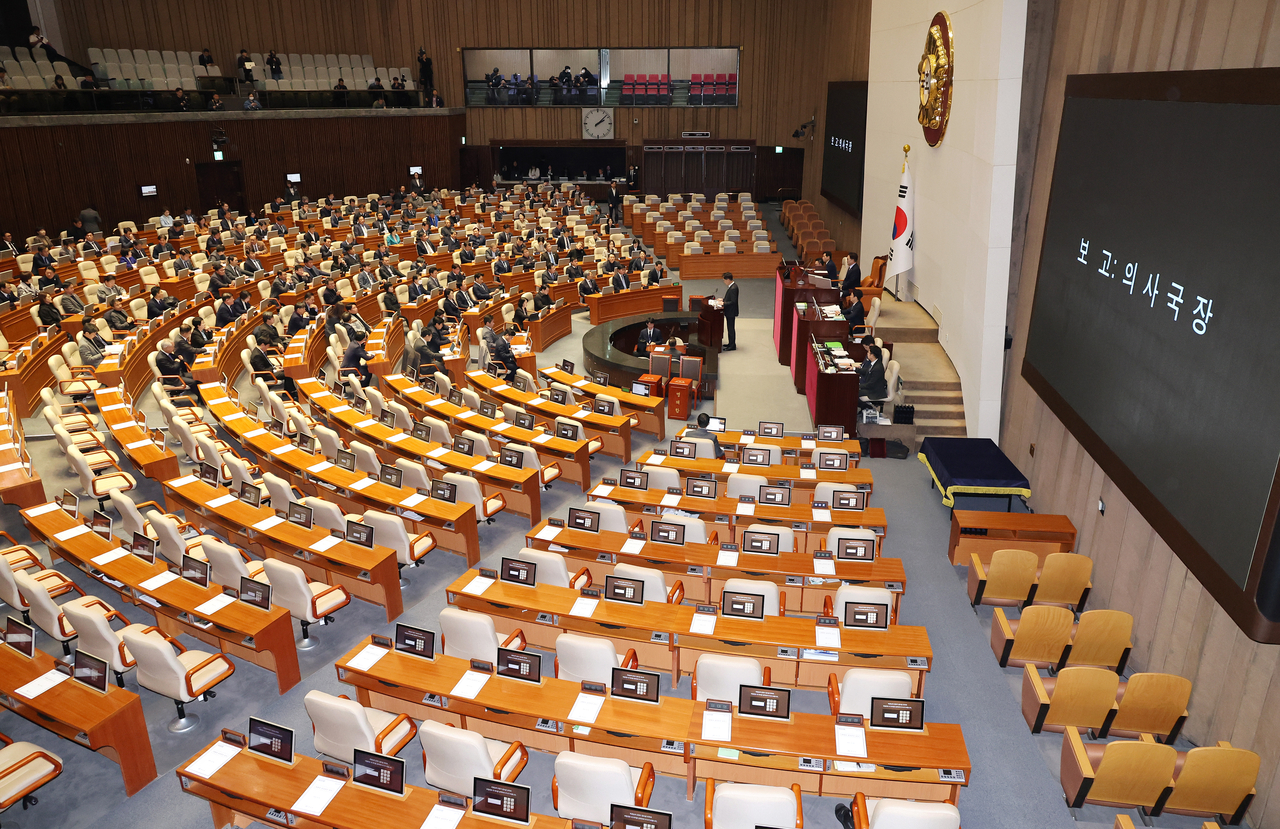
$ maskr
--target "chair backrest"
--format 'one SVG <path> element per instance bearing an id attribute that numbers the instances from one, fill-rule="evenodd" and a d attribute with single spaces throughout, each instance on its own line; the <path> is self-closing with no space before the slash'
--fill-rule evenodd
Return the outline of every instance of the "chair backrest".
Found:
<path id="1" fill-rule="evenodd" d="M 875 552 L 877 545 L 877 537 L 874 530 L 862 528 L 833 527 L 826 535 L 825 549 L 834 551 L 838 550 L 841 540 L 846 539 L 864 540 L 871 544 L 871 549 Z"/>
<path id="2" fill-rule="evenodd" d="M 158 633 L 145 634 L 127 629 L 121 633 L 126 646 L 137 663 L 137 679 L 139 684 L 154 692 L 179 701 L 191 701 L 192 696 L 187 693 L 185 680 L 186 670 L 178 659 L 171 644 Z"/>
<path id="3" fill-rule="evenodd" d="M 411 564 L 410 551 L 410 540 L 403 520 L 400 516 L 374 510 L 366 510 L 361 519 L 361 522 L 374 528 L 374 539 L 376 544 L 390 548 L 396 551 L 398 563 Z"/>
<path id="4" fill-rule="evenodd" d="M 738 472 L 729 474 L 727 483 L 726 495 L 731 498 L 737 498 L 744 495 L 758 498 L 760 487 L 768 484 L 768 477 Z"/>
<path id="5" fill-rule="evenodd" d="M 144 518 L 130 497 L 119 489 L 114 488 L 109 491 L 109 498 L 113 507 L 121 514 L 122 528 L 126 537 L 131 539 L 134 533 L 144 533 Z"/>
<path id="6" fill-rule="evenodd" d="M 75 634 L 65 635 L 60 620 L 62 611 L 50 595 L 47 589 L 25 570 L 11 571 L 18 590 L 29 609 L 31 619 L 39 628 L 57 640 L 62 641 L 73 638 Z"/>
<path id="7" fill-rule="evenodd" d="M 1116 731 L 1126 731 L 1164 735 L 1171 734 L 1179 718 L 1185 715 L 1192 688 L 1191 680 L 1178 675 L 1161 673 L 1137 673 L 1129 678 L 1111 727 Z"/>
<path id="8" fill-rule="evenodd" d="M 887 799 L 882 799 L 876 804 L 868 829 L 960 829 L 960 814 L 956 806 L 949 803 L 941 803 Z"/>
<path id="9" fill-rule="evenodd" d="M 1121 665 L 1128 650 L 1132 647 L 1131 640 L 1133 617 L 1127 612 L 1115 610 L 1093 610 L 1082 613 L 1073 638 L 1071 650 L 1067 661 L 1067 665 L 1093 665 L 1113 668 Z"/>
<path id="10" fill-rule="evenodd" d="M 381 463 L 374 449 L 360 441 L 352 439 L 348 445 L 350 450 L 355 456 L 356 469 L 374 477 L 379 474 Z"/>
<path id="11" fill-rule="evenodd" d="M 406 458 L 397 458 L 395 462 L 396 467 L 402 471 L 402 485 L 420 490 L 430 490 L 431 482 L 425 467 L 421 464 Z"/>
<path id="12" fill-rule="evenodd" d="M 649 489 L 656 489 L 665 490 L 669 488 L 682 488 L 678 470 L 656 466 L 644 466 L 642 470 L 648 474 Z M 662 520 L 674 519 L 682 516 L 664 516 Z M 689 539 L 686 532 L 686 543 Z"/>
<path id="13" fill-rule="evenodd" d="M 1035 581 L 1039 560 L 1035 553 L 1029 551 L 1013 549 L 995 550 L 991 556 L 990 565 L 986 568 L 987 582 L 983 595 L 983 599 L 1023 601 L 1027 598 Z"/>
<path id="14" fill-rule="evenodd" d="M 1031 606 L 1024 609 L 1019 618 L 1014 640 L 1009 656 L 1010 660 L 1056 663 L 1060 660 L 1064 647 L 1069 643 L 1074 616 L 1069 609 L 1051 606 Z"/>
<path id="15" fill-rule="evenodd" d="M 747 784 L 725 783 L 716 786 L 711 811 L 712 816 L 711 829 L 729 829 L 733 827 L 762 825 L 784 827 L 795 826 L 800 806 L 794 793 L 790 788 Z"/>
<path id="16" fill-rule="evenodd" d="M 262 480 L 270 498 L 272 508 L 278 512 L 286 512 L 289 503 L 297 500 L 288 482 L 270 472 L 263 472 Z"/>
<path id="17" fill-rule="evenodd" d="M 107 662 L 113 671 L 122 672 L 127 668 L 121 650 L 121 640 L 112 629 L 108 620 L 104 614 L 95 609 L 88 609 L 75 602 L 69 602 L 61 607 L 69 624 L 77 633 L 76 648 Z"/>
<path id="18" fill-rule="evenodd" d="M 319 690 L 311 690 L 304 696 L 304 706 L 314 726 L 313 746 L 317 751 L 348 763 L 354 762 L 354 749 L 374 751 L 376 737 L 363 706 L 355 701 L 328 694 Z"/>
<path id="19" fill-rule="evenodd" d="M 609 639 L 565 633 L 558 635 L 555 642 L 556 662 L 556 677 L 573 682 L 589 681 L 607 683 L 611 682 L 612 670 L 618 666 L 618 655 L 613 643 Z"/>
<path id="20" fill-rule="evenodd" d="M 704 653 L 699 656 L 695 665 L 696 699 L 700 701 L 711 699 L 731 701 L 736 705 L 739 698 L 739 686 L 744 685 L 762 685 L 763 670 L 759 662 L 753 658 Z"/>
<path id="21" fill-rule="evenodd" d="M 1073 726 L 1083 728 L 1099 728 L 1115 703 L 1120 677 L 1113 671 L 1092 667 L 1068 667 L 1059 672 L 1054 682 L 1049 708 L 1042 724 L 1049 726 Z"/>
<path id="22" fill-rule="evenodd" d="M 1094 781 L 1086 800 L 1097 802 L 1130 804 L 1150 808 L 1159 800 L 1173 776 L 1178 752 L 1170 745 L 1132 741 L 1118 741 L 1107 744 L 1100 762 L 1095 770 Z"/>
<path id="23" fill-rule="evenodd" d="M 186 544 L 182 537 L 177 521 L 165 514 L 153 511 L 149 516 L 151 525 L 157 536 L 159 550 L 162 556 L 174 564 L 181 565 L 182 557 L 186 550 Z"/>
<path id="24" fill-rule="evenodd" d="M 685 528 L 685 544 L 703 544 L 708 543 L 708 533 L 705 521 L 701 517 L 669 514 L 661 516 L 664 522 L 682 524 Z M 654 487 L 654 478 L 650 476 L 650 488 Z M 679 486 L 678 482 L 670 486 Z"/>
<path id="25" fill-rule="evenodd" d="M 779 539 L 778 544 L 778 552 L 793 552 L 795 548 L 794 537 L 794 531 L 789 527 L 772 524 L 752 524 L 748 526 L 747 530 L 753 532 L 770 533 L 778 535 Z"/>
<path id="26" fill-rule="evenodd" d="M 695 458 L 713 459 L 716 457 L 715 446 L 711 440 L 706 438 L 686 437 L 680 439 L 695 444 Z"/>
<path id="27" fill-rule="evenodd" d="M 214 583 L 239 589 L 241 576 L 250 576 L 248 568 L 239 550 L 212 536 L 202 538 L 201 549 L 210 564 L 210 580 Z"/>
<path id="28" fill-rule="evenodd" d="M 1184 761 L 1177 771 L 1173 791 L 1164 806 L 1167 810 L 1197 813 L 1233 815 L 1248 798 L 1257 781 L 1261 758 L 1255 752 L 1226 745 L 1194 747 L 1186 752 Z"/>
<path id="29" fill-rule="evenodd" d="M 313 510 L 313 523 L 330 531 L 345 532 L 346 528 L 346 516 L 338 506 L 330 501 L 315 497 L 305 497 L 299 502 Z"/>
<path id="30" fill-rule="evenodd" d="M 317 425 L 314 429 L 316 439 L 322 454 L 327 458 L 331 460 L 336 459 L 338 451 L 342 449 L 342 445 L 338 433 L 334 430 L 324 426 Z"/>
<path id="31" fill-rule="evenodd" d="M 536 564 L 535 576 L 537 584 L 541 585 L 545 584 L 560 587 L 570 587 L 569 581 L 570 577 L 564 557 L 560 553 L 523 547 L 515 557 Z"/>
<path id="32" fill-rule="evenodd" d="M 646 602 L 667 602 L 668 590 L 664 574 L 658 569 L 645 567 L 624 563 L 620 563 L 614 566 L 613 574 L 619 577 L 641 581 L 644 585 L 644 598 Z M 598 501 L 595 506 L 600 506 Z"/>
<path id="33" fill-rule="evenodd" d="M 457 499 L 462 502 L 469 503 L 476 507 L 478 513 L 484 504 L 484 497 L 478 481 L 473 477 L 456 473 L 448 472 L 442 477 L 446 482 L 454 484 L 457 488 Z"/>
<path id="34" fill-rule="evenodd" d="M 309 622 L 316 622 L 320 619 L 313 611 L 313 594 L 309 587 L 305 573 L 302 569 L 289 563 L 272 558 L 264 559 L 264 571 L 272 586 L 272 603 L 284 608 L 294 617 Z"/>
<path id="35" fill-rule="evenodd" d="M 734 578 L 726 579 L 723 590 L 731 592 L 736 592 L 760 595 L 764 596 L 764 616 L 779 616 L 780 604 L 780 597 L 779 586 L 774 582 L 765 580 Z"/>
<path id="36" fill-rule="evenodd" d="M 418 730 L 423 755 L 425 777 L 427 784 L 442 790 L 456 792 L 471 792 L 475 777 L 492 778 L 494 764 L 484 738 L 478 733 L 454 727 L 432 720 L 424 720 Z"/>
<path id="37" fill-rule="evenodd" d="M 914 683 L 911 675 L 903 671 L 895 671 L 870 668 L 850 668 L 845 672 L 840 685 L 839 713 L 857 713 L 869 718 L 871 713 L 871 701 L 872 697 L 903 699 L 913 697 Z"/>
<path id="38" fill-rule="evenodd" d="M 834 602 L 834 612 L 839 619 L 844 620 L 845 605 L 851 602 L 859 604 L 884 604 L 889 608 L 893 608 L 893 593 L 886 588 L 861 585 L 841 584 L 837 590 Z"/>
<path id="39" fill-rule="evenodd" d="M 609 825 L 612 804 L 634 804 L 635 786 L 628 763 L 622 759 L 597 757 L 564 750 L 557 755 L 554 767 L 558 795 L 557 808 L 560 818 L 584 820 Z"/>
<path id="40" fill-rule="evenodd" d="M 1034 600 L 1038 604 L 1065 604 L 1074 606 L 1080 604 L 1090 584 L 1092 561 L 1090 557 L 1074 553 L 1052 553 L 1046 557 L 1038 580 Z"/>
<path id="41" fill-rule="evenodd" d="M 497 662 L 497 650 L 499 643 L 493 619 L 487 615 L 446 606 L 439 614 L 439 625 L 444 644 L 442 650 L 444 654 L 465 659 L 479 659 L 493 663 Z"/>

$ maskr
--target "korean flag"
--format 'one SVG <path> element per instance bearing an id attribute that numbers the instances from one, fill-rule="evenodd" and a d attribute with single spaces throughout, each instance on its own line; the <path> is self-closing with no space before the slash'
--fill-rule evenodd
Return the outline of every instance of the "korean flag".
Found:
<path id="1" fill-rule="evenodd" d="M 914 228 L 914 196 L 912 179 L 908 165 L 904 162 L 902 176 L 897 198 L 892 230 L 892 238 L 885 275 L 890 276 L 910 270 L 913 266 Z"/>

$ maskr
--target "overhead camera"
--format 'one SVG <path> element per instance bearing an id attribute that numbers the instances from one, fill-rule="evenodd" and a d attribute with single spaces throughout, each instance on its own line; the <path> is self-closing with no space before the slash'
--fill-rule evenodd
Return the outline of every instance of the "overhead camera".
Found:
<path id="1" fill-rule="evenodd" d="M 816 116 L 809 121 L 801 125 L 793 132 L 792 137 L 795 138 L 804 138 L 806 134 L 806 129 L 812 127 L 816 127 Z"/>

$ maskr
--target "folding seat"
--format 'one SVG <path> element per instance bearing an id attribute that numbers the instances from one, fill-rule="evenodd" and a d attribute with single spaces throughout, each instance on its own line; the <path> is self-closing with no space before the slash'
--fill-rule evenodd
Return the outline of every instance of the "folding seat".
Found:
<path id="1" fill-rule="evenodd" d="M 181 63 L 178 53 L 172 50 L 161 50 L 160 54 L 161 58 L 160 63 L 172 63 L 176 64 Z M 190 63 L 190 55 L 183 51 L 182 56 L 186 58 L 185 62 L 188 66 Z"/>
<path id="2" fill-rule="evenodd" d="M 1132 647 L 1131 637 L 1133 622 L 1132 615 L 1123 611 L 1109 610 L 1092 610 L 1081 614 L 1080 621 L 1073 629 L 1070 649 L 1065 661 L 1066 665 L 1086 665 L 1110 668 L 1122 674 Z M 1033 607 L 1026 610 L 1038 609 Z"/>
<path id="3" fill-rule="evenodd" d="M 103 61 L 109 63 L 120 63 L 122 59 L 119 56 L 117 50 L 109 48 L 102 49 Z"/>
<path id="4" fill-rule="evenodd" d="M 91 64 L 105 63 L 104 55 L 102 50 L 95 47 L 90 47 L 86 50 Z M 12 53 L 8 46 L 0 47 L 0 60 L 10 59 Z"/>
<path id="5" fill-rule="evenodd" d="M 314 68 L 316 64 L 315 61 L 314 56 L 310 54 L 301 54 L 301 65 L 305 68 Z"/>
<path id="6" fill-rule="evenodd" d="M 1021 704 L 1023 715 L 1032 732 L 1053 731 L 1060 732 L 1070 727 L 1082 728 L 1101 733 L 1110 725 L 1118 710 L 1117 701 L 1120 679 L 1113 671 L 1091 667 L 1071 667 L 1062 669 L 1055 677 L 1042 677 L 1033 665 L 1025 665 Z"/>
<path id="7" fill-rule="evenodd" d="M 1155 812 L 1170 797 L 1178 754 L 1174 747 L 1152 742 L 1123 740 L 1102 744 L 1096 743 L 1084 744 L 1077 728 L 1067 727 L 1064 734 L 1060 764 L 1060 780 L 1068 807 L 1075 811 L 1090 802 L 1112 807 L 1138 807 L 1149 813 Z"/>
<path id="8" fill-rule="evenodd" d="M 1064 665 L 1071 642 L 1074 616 L 1069 609 L 1045 605 L 1025 607 L 1018 619 L 1008 620 L 1003 608 L 997 607 L 993 613 L 991 646 L 1002 667 L 1020 667 L 1029 664 L 1039 668 L 1060 667 Z"/>
<path id="9" fill-rule="evenodd" d="M 665 105 L 670 105 L 672 101 L 670 77 L 668 74 L 661 74 L 659 77 L 658 102 Z"/>
<path id="10" fill-rule="evenodd" d="M 163 63 L 167 62 L 160 50 L 151 49 L 146 52 L 148 63 Z"/>
<path id="11" fill-rule="evenodd" d="M 960 814 L 956 806 L 949 803 L 903 800 L 884 798 L 877 801 L 873 809 L 868 807 L 864 792 L 857 792 L 850 806 L 848 825 L 863 829 L 960 829 Z M 842 819 L 843 804 L 838 804 L 835 810 L 837 817 Z"/>
<path id="12" fill-rule="evenodd" d="M 1212 820 L 1224 820 L 1229 825 L 1239 825 L 1256 794 L 1255 786 L 1260 766 L 1260 757 L 1256 752 L 1234 748 L 1228 741 L 1218 741 L 1215 746 L 1202 746 L 1178 752 L 1178 761 L 1175 767 L 1173 790 L 1167 800 L 1153 814 L 1170 813 L 1208 818 L 1206 825 L 1213 826 Z"/>
<path id="13" fill-rule="evenodd" d="M 701 105 L 702 101 L 703 91 L 702 75 L 699 73 L 691 73 L 688 98 L 688 105 L 692 106 Z"/>
<path id="14" fill-rule="evenodd" d="M 340 64 L 339 55 L 330 53 L 325 55 L 325 63 L 327 67 L 334 68 L 338 68 Z"/>
<path id="15" fill-rule="evenodd" d="M 728 73 L 726 87 L 727 103 L 733 104 L 737 103 L 737 73 Z"/>
<path id="16" fill-rule="evenodd" d="M 985 569 L 977 554 L 972 555 L 968 576 L 967 592 L 972 606 L 985 605 L 996 605 L 1004 607 L 1017 607 L 1025 603 L 1032 592 L 1039 560 L 1035 553 L 1023 550 L 1006 549 L 993 552 L 990 557 L 990 563 Z"/>
<path id="17" fill-rule="evenodd" d="M 1121 693 L 1114 719 L 1098 733 L 1100 737 L 1116 736 L 1136 738 L 1144 734 L 1151 734 L 1166 743 L 1174 743 L 1188 716 L 1187 706 L 1191 695 L 1192 684 L 1189 679 L 1177 675 L 1158 673 L 1137 673 L 1121 683 Z"/>
<path id="18" fill-rule="evenodd" d="M 134 63 L 144 63 L 148 64 L 152 62 L 147 50 L 136 48 L 132 51 Z M 163 63 L 158 52 L 156 54 L 156 62 Z"/>
<path id="19" fill-rule="evenodd" d="M 659 94 L 660 84 L 659 75 L 655 73 L 649 73 L 647 78 L 646 89 L 646 103 L 651 105 L 659 103 Z"/>
<path id="20" fill-rule="evenodd" d="M 635 80 L 635 75 L 632 73 L 625 73 L 624 76 L 621 94 L 620 103 L 624 105 L 632 104 L 634 102 Z"/>
<path id="21" fill-rule="evenodd" d="M 1053 553 L 1046 557 L 1031 594 L 1030 604 L 1053 604 L 1068 607 L 1078 613 L 1083 611 L 1091 588 L 1092 559 L 1087 556 L 1071 553 Z"/>
<path id="22" fill-rule="evenodd" d="M 303 79 L 313 81 L 317 79 L 315 66 L 313 65 L 303 67 Z"/>
<path id="23" fill-rule="evenodd" d="M 715 103 L 720 104 L 727 103 L 727 77 L 726 73 L 716 73 L 715 78 Z"/>
<path id="24" fill-rule="evenodd" d="M 301 69 L 303 66 L 301 55 L 297 53 L 289 53 L 286 60 L 284 61 L 287 65 Z"/>

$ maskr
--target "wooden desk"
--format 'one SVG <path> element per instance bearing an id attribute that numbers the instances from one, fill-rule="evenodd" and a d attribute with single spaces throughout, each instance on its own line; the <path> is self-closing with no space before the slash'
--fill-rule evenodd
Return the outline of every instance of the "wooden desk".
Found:
<path id="1" fill-rule="evenodd" d="M 645 452 L 637 461 L 637 466 L 656 465 L 677 470 L 682 477 L 710 475 L 721 481 L 727 481 L 728 475 L 734 472 L 763 476 L 772 481 L 789 481 L 794 490 L 814 488 L 819 482 L 831 482 L 873 492 L 873 477 L 870 470 L 851 466 L 846 470 L 803 469 L 797 464 L 777 464 L 769 466 L 759 466 L 743 464 L 712 458 L 681 458 L 668 455 L 654 455 L 651 450 Z"/>
<path id="2" fill-rule="evenodd" d="M 208 625 L 196 624 L 196 608 L 223 592 L 220 586 L 201 587 L 179 578 L 150 591 L 142 586 L 147 580 L 168 570 L 166 563 L 160 558 L 150 565 L 130 554 L 104 564 L 93 563 L 94 558 L 121 546 L 118 539 L 107 540 L 89 531 L 65 540 L 57 539 L 57 534 L 84 525 L 83 521 L 57 509 L 34 516 L 41 508 L 22 510 L 23 519 L 33 536 L 46 544 L 51 554 L 63 559 L 114 591 L 123 603 L 142 608 L 155 617 L 157 627 L 171 636 L 188 634 L 228 654 L 276 672 L 279 692 L 283 694 L 299 682 L 300 677 L 291 616 L 282 608 L 273 606 L 269 612 L 236 601 L 206 618 Z"/>
<path id="3" fill-rule="evenodd" d="M 792 329 L 791 370 L 796 391 L 802 394 L 806 392 L 806 381 L 810 367 L 813 366 L 811 342 L 811 336 L 817 338 L 819 342 L 835 340 L 846 341 L 849 328 L 848 323 L 842 316 L 830 321 L 824 318 L 816 302 L 809 302 L 805 308 L 797 307 L 792 309 L 793 318 Z M 852 434 L 857 430 L 849 429 Z"/>
<path id="4" fill-rule="evenodd" d="M 176 454 L 163 443 L 157 444 L 143 425 L 134 420 L 136 408 L 119 388 L 101 387 L 95 391 L 94 395 L 104 426 L 114 438 L 131 463 L 146 477 L 156 481 L 163 481 L 178 477 L 180 473 L 179 463 Z"/>
<path id="5" fill-rule="evenodd" d="M 782 262 L 776 272 L 774 314 L 774 339 L 780 365 L 792 365 L 793 342 L 794 306 L 799 302 L 834 304 L 840 301 L 838 286 L 834 288 L 818 288 L 799 265 L 794 264 L 789 267 Z"/>
<path id="6" fill-rule="evenodd" d="M 13 390 L 13 403 L 19 417 L 25 418 L 33 416 L 43 405 L 40 395 L 41 389 L 54 385 L 55 379 L 47 361 L 55 355 L 60 355 L 61 348 L 67 341 L 66 335 L 59 332 L 52 334 L 40 334 L 20 348 L 15 348 L 13 359 L 19 354 L 26 354 L 23 364 L 19 367 L 0 371 L 0 386 L 7 386 Z M 24 306 L 22 313 L 28 313 Z"/>
<path id="7" fill-rule="evenodd" d="M 678 284 L 648 289 L 633 288 L 607 295 L 601 294 L 587 296 L 585 300 L 590 312 L 590 324 L 597 325 L 606 321 L 641 314 L 657 314 L 663 312 L 663 298 L 675 298 L 679 307 L 682 297 L 682 286 Z"/>
<path id="8" fill-rule="evenodd" d="M 920 696 L 932 656 L 928 635 L 924 627 L 891 625 L 888 631 L 868 632 L 841 627 L 842 644 L 835 659 L 821 658 L 814 649 L 814 618 L 800 616 L 770 617 L 760 620 L 718 617 L 713 635 L 690 634 L 694 606 L 647 602 L 641 606 L 601 600 L 591 618 L 572 617 L 569 613 L 580 591 L 543 585 L 528 587 L 497 581 L 479 597 L 461 591 L 479 574 L 474 570 L 462 575 L 446 590 L 449 604 L 490 615 L 503 635 L 520 627 L 533 647 L 554 651 L 555 638 L 564 631 L 609 638 L 623 652 L 634 647 L 641 665 L 671 672 L 673 687 L 680 673 L 691 673 L 700 653 L 751 656 L 770 667 L 774 685 L 819 689 L 825 687 L 829 673 L 856 666 L 904 671 L 913 675 L 913 695 Z M 923 668 L 908 663 L 908 657 L 924 659 Z"/>
<path id="9" fill-rule="evenodd" d="M 971 554 L 977 553 L 984 564 L 989 564 L 991 553 L 999 549 L 1016 548 L 1035 552 L 1042 563 L 1049 554 L 1073 551 L 1076 540 L 1076 529 L 1070 519 L 1064 515 L 953 510 L 948 555 L 952 565 L 969 566 Z"/>
<path id="10" fill-rule="evenodd" d="M 855 438 L 837 441 L 806 440 L 796 434 L 779 438 L 747 435 L 740 431 L 727 431 L 716 436 L 725 453 L 740 453 L 745 446 L 777 446 L 781 448 L 784 457 L 811 457 L 814 451 L 821 449 L 841 449 L 849 453 L 851 465 L 857 467 L 861 456 L 861 442 Z M 690 426 L 680 430 L 678 437 L 683 436 Z"/>
<path id="11" fill-rule="evenodd" d="M 140 327 L 127 339 L 133 342 L 122 363 L 118 354 L 108 356 L 95 370 L 95 379 L 107 386 L 121 385 L 132 400 L 140 400 L 154 379 L 147 357 L 155 351 L 160 340 L 165 339 L 186 320 L 199 315 L 200 309 L 213 306 L 211 298 L 198 305 L 170 314 L 169 318 L 157 323 L 150 329 Z"/>
<path id="12" fill-rule="evenodd" d="M 777 252 L 765 253 L 737 252 L 739 253 L 705 253 L 701 256 L 681 256 L 680 279 L 719 279 L 724 272 L 732 272 L 736 278 L 772 278 L 783 258 Z M 737 244 L 749 247 L 752 243 L 746 239 Z"/>
<path id="13" fill-rule="evenodd" d="M 463 312 L 463 321 L 471 332 L 470 344 L 479 345 L 479 331 L 483 326 L 483 317 L 491 313 L 494 317 L 495 329 L 500 331 L 503 318 L 501 311 L 502 306 L 508 304 L 514 305 L 520 297 L 503 293 L 495 295 L 489 300 L 482 304 L 469 309 Z"/>
<path id="14" fill-rule="evenodd" d="M 541 352 L 560 339 L 572 333 L 572 318 L 574 313 L 582 307 L 575 298 L 559 308 L 554 308 L 544 317 L 533 318 L 528 321 L 528 329 L 534 353 Z"/>
<path id="15" fill-rule="evenodd" d="M 846 371 L 826 372 L 818 365 L 816 352 L 811 342 L 804 345 L 806 368 L 804 372 L 805 380 L 804 393 L 811 418 L 815 424 L 841 425 L 848 433 L 857 434 L 857 414 L 860 404 L 860 377 L 856 371 Z M 842 334 L 838 339 L 845 341 L 848 335 Z"/>
<path id="16" fill-rule="evenodd" d="M 0 410 L 0 465 L 0 501 L 22 508 L 40 505 L 46 500 L 42 481 L 25 449 L 24 426 L 16 411 L 15 395 L 13 389 L 6 389 L 0 399 L 4 406 Z"/>
<path id="17" fill-rule="evenodd" d="M 100 694 L 72 680 L 64 681 L 35 698 L 29 700 L 16 694 L 15 690 L 56 668 L 56 659 L 37 649 L 32 659 L 27 659 L 8 647 L 0 647 L 0 704 L 22 717 L 68 740 L 101 753 L 116 762 L 120 767 L 127 795 L 133 796 L 158 776 L 140 698 L 137 694 L 110 684 L 106 694 Z"/>
<path id="18" fill-rule="evenodd" d="M 635 395 L 627 389 L 616 386 L 598 384 L 582 375 L 565 373 L 557 365 L 539 369 L 539 374 L 551 381 L 558 382 L 570 386 L 580 393 L 593 399 L 600 393 L 617 398 L 623 412 L 633 415 L 639 420 L 634 429 L 652 434 L 659 440 L 665 440 L 666 400 L 661 396 Z"/>

